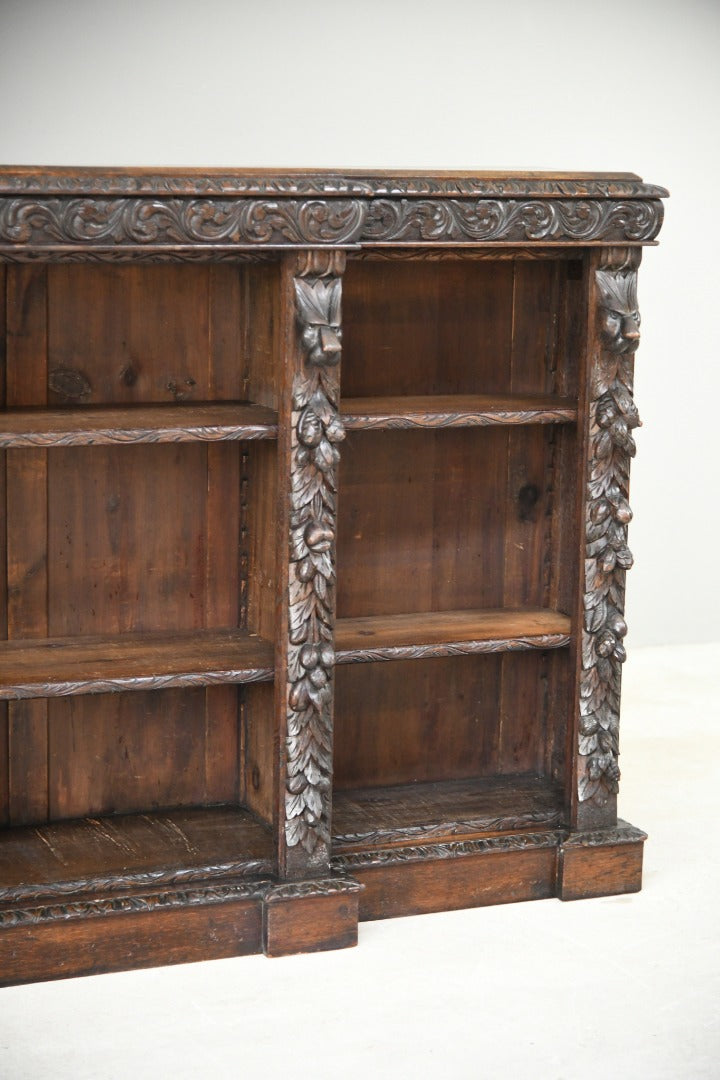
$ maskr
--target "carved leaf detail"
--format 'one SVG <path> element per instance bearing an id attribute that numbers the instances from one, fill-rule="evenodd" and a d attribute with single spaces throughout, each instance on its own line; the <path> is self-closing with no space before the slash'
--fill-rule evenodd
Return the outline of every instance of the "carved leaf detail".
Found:
<path id="1" fill-rule="evenodd" d="M 590 375 L 591 394 L 585 537 L 585 586 L 578 747 L 580 762 L 578 793 L 580 801 L 604 806 L 617 791 L 620 774 L 617 762 L 621 666 L 626 656 L 622 641 L 628 628 L 623 617 L 625 572 L 632 564 L 632 556 L 627 544 L 627 526 L 632 516 L 627 499 L 630 458 L 636 453 L 631 431 L 641 423 L 632 396 L 632 357 L 639 340 L 635 267 L 625 264 L 619 267 L 606 267 L 596 271 L 598 306 L 596 315 L 601 346 Z"/>
<path id="2" fill-rule="evenodd" d="M 336 466 L 340 457 L 336 445 L 345 435 L 338 414 L 339 389 L 341 266 L 329 260 L 323 267 L 317 254 L 309 254 L 306 270 L 294 278 L 298 330 L 305 362 L 304 370 L 296 376 L 292 390 L 291 503 L 288 689 L 286 758 L 285 833 L 288 848 L 300 846 L 319 863 L 329 859 L 332 752 L 331 712 L 334 651 L 331 644 L 335 585 L 332 555 L 335 539 Z"/>
<path id="3" fill-rule="evenodd" d="M 108 259 L 132 259 L 151 249 L 165 254 L 172 248 L 251 248 L 316 245 L 448 242 L 473 243 L 579 242 L 651 242 L 661 229 L 663 206 L 658 198 L 569 197 L 506 197 L 417 198 L 360 196 L 273 198 L 209 191 L 205 197 L 179 196 L 165 190 L 154 196 L 122 193 L 112 198 L 102 194 L 80 195 L 48 193 L 0 196 L 0 243 L 7 257 L 23 257 L 24 249 L 49 249 L 62 258 L 73 258 L 73 249 L 103 252 Z M 331 279 L 304 301 L 323 307 L 329 292 L 329 304 L 339 304 L 339 293 Z M 189 257 L 180 249 L 171 253 L 174 259 Z M 317 315 L 306 312 L 309 326 Z"/>

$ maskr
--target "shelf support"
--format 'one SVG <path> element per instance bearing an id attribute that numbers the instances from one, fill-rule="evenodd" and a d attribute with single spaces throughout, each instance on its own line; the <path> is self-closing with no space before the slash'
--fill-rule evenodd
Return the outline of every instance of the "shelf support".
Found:
<path id="1" fill-rule="evenodd" d="M 331 836 L 333 649 L 335 606 L 336 473 L 339 456 L 337 445 L 345 435 L 338 413 L 340 385 L 341 330 L 341 282 L 346 258 L 341 251 L 313 250 L 283 258 L 281 347 L 284 353 L 279 452 L 281 485 L 280 548 L 281 633 L 276 662 L 276 691 L 280 715 L 278 869 L 281 880 L 328 875 Z"/>
<path id="2" fill-rule="evenodd" d="M 628 500 L 630 462 L 636 451 L 632 431 L 641 423 L 633 399 L 634 354 L 640 341 L 637 299 L 637 270 L 642 252 L 637 248 L 606 248 L 590 255 L 588 356 L 583 495 L 584 500 L 579 623 L 581 627 L 578 667 L 577 721 L 573 758 L 572 824 L 580 829 L 616 826 L 617 810 L 621 666 L 625 659 L 623 640 L 627 629 L 624 617 L 625 575 L 633 560 L 626 540 L 631 513 Z"/>

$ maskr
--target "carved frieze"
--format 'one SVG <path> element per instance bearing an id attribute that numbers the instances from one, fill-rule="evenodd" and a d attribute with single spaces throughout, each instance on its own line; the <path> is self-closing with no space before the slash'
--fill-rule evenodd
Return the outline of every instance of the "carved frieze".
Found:
<path id="1" fill-rule="evenodd" d="M 341 275 L 345 265 L 342 253 L 308 252 L 294 279 L 296 313 L 303 363 L 293 382 L 291 428 L 291 514 L 290 518 L 287 733 L 285 812 L 285 836 L 288 849 L 299 845 L 318 862 L 327 862 L 330 842 L 330 802 L 332 766 L 332 687 L 334 662 L 333 633 L 335 590 L 334 558 L 338 447 L 345 433 L 338 415 L 339 390 Z"/>
<path id="2" fill-rule="evenodd" d="M 0 258 L 22 258 L 26 249 L 33 258 L 42 250 L 72 257 L 78 249 L 108 252 L 108 258 L 135 257 L 151 251 L 166 254 L 174 248 L 178 258 L 184 258 L 183 248 L 200 246 L 217 250 L 318 245 L 513 243 L 646 243 L 655 239 L 662 222 L 662 203 L 656 199 L 472 198 L 329 198 L 277 199 L 257 198 L 101 197 L 18 196 L 0 198 Z"/>
<path id="3" fill-rule="evenodd" d="M 595 270 L 597 347 L 592 356 L 589 409 L 589 450 L 586 481 L 584 592 L 580 694 L 578 795 L 580 802 L 589 802 L 601 807 L 619 790 L 618 746 L 621 666 L 625 659 L 624 639 L 627 629 L 624 617 L 625 572 L 633 562 L 627 543 L 627 528 L 632 515 L 628 502 L 630 460 L 636 452 L 632 431 L 641 423 L 633 399 L 633 358 L 640 339 L 636 272 L 639 259 L 626 252 Z"/>

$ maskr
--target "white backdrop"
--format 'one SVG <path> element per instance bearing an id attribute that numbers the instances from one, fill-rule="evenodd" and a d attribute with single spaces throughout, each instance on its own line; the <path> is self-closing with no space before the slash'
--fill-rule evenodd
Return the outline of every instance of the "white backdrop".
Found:
<path id="1" fill-rule="evenodd" d="M 672 190 L 659 250 L 647 249 L 640 278 L 644 331 L 637 369 L 636 396 L 644 421 L 633 475 L 631 544 L 637 559 L 627 590 L 631 645 L 720 639 L 715 613 L 718 586 L 710 557 L 720 530 L 716 437 L 720 383 L 717 199 L 713 188 L 720 177 L 720 2 L 716 0 L 474 0 L 251 0 L 0 0 L 0 161 L 8 164 L 258 166 L 468 169 L 630 170 Z"/>

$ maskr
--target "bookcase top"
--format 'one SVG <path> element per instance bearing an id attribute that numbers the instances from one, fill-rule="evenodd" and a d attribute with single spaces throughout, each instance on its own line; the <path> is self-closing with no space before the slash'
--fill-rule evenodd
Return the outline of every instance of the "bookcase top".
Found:
<path id="1" fill-rule="evenodd" d="M 633 173 L 449 172 L 398 172 L 195 169 L 168 170 L 0 166 L 0 261 L 95 259 L 103 260 L 244 258 L 285 248 L 334 247 L 348 249 L 425 246 L 444 247 L 642 245 L 653 243 L 662 225 L 665 189 L 647 184 Z"/>
<path id="2" fill-rule="evenodd" d="M 388 170 L 177 168 L 0 166 L 0 194 L 115 195 L 164 195 L 173 196 L 222 195 L 269 195 L 277 198 L 361 196 L 367 198 L 377 197 L 528 198 L 658 199 L 668 197 L 665 188 L 645 183 L 637 174 L 626 172 L 460 171 Z"/>

